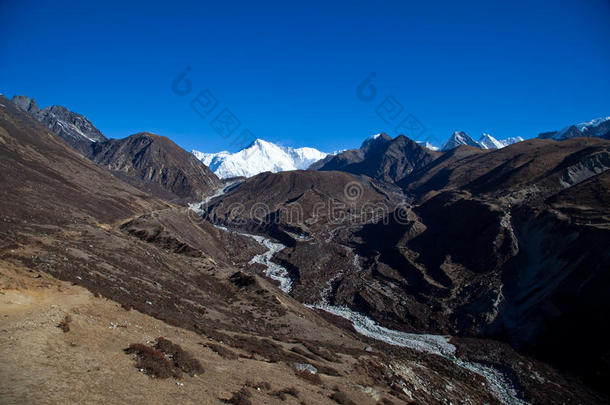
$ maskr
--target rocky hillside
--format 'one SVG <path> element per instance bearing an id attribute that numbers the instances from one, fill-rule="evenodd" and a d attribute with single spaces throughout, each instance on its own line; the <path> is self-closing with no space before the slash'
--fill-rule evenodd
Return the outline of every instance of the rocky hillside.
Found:
<path id="1" fill-rule="evenodd" d="M 35 100 L 25 96 L 17 95 L 11 100 L 13 104 L 31 114 L 44 125 L 74 148 L 84 154 L 88 153 L 91 143 L 105 141 L 106 137 L 85 117 L 77 113 L 73 112 L 62 106 L 51 106 L 40 109 Z"/>
<path id="2" fill-rule="evenodd" d="M 183 204 L 200 201 L 208 194 L 220 186 L 222 182 L 207 167 L 191 154 L 182 149 L 168 138 L 150 133 L 139 133 L 125 138 L 108 140 L 92 144 L 87 156 L 94 162 L 105 168 L 121 179 L 149 193 L 174 202 Z"/>

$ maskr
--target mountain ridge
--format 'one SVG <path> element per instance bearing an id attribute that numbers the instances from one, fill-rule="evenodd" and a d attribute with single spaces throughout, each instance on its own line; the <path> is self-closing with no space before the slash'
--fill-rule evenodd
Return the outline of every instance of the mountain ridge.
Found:
<path id="1" fill-rule="evenodd" d="M 21 95 L 17 95 L 10 101 L 19 108 L 33 115 L 39 121 L 50 129 L 54 133 L 58 136 L 63 139 L 74 148 L 84 154 L 88 153 L 90 143 L 108 140 L 85 116 L 74 112 L 62 106 L 56 105 L 50 106 L 40 109 L 35 100 L 26 96 Z"/>
<path id="2" fill-rule="evenodd" d="M 92 143 L 87 157 L 91 160 L 125 181 L 156 196 L 181 204 L 202 200 L 206 195 L 220 187 L 222 183 L 214 173 L 194 156 L 181 148 L 168 138 L 160 135 L 144 132 L 119 139 L 113 139 Z"/>
<path id="3" fill-rule="evenodd" d="M 608 139 L 610 139 L 610 116 L 593 119 L 587 122 L 583 122 L 565 127 L 561 130 L 557 131 L 545 132 L 538 135 L 539 138 L 545 139 L 549 138 L 560 141 L 570 139 L 574 137 L 598 137 Z"/>

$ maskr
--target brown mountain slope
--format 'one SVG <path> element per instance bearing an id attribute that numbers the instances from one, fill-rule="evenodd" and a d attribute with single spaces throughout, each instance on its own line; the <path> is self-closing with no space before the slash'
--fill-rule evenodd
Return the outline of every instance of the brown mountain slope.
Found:
<path id="1" fill-rule="evenodd" d="M 212 222 L 257 232 L 267 232 L 289 244 L 294 244 L 296 239 L 302 239 L 313 233 L 328 233 L 333 228 L 350 223 L 358 223 L 362 220 L 370 220 L 371 216 L 388 214 L 388 209 L 397 205 L 403 200 L 402 192 L 399 188 L 370 178 L 337 171 L 312 171 L 308 170 L 273 173 L 262 173 L 247 180 L 218 199 L 213 200 L 204 207 L 207 216 Z"/>
<path id="2" fill-rule="evenodd" d="M 75 149 L 111 172 L 120 179 L 148 193 L 169 201 L 181 204 L 199 201 L 212 190 L 220 186 L 221 182 L 206 166 L 166 137 L 147 133 L 139 133 L 123 139 L 107 139 L 88 119 L 61 106 L 53 106 L 40 109 L 34 100 L 24 96 L 15 96 L 11 101 L 11 106 L 16 106 L 38 120 L 52 132 Z"/>
<path id="3" fill-rule="evenodd" d="M 123 180 L 154 195 L 180 203 L 187 203 L 201 201 L 204 196 L 221 185 L 220 180 L 202 163 L 191 154 L 181 148 L 168 138 L 150 133 L 140 133 L 121 139 L 113 139 L 92 144 L 90 151 L 87 156 L 93 161 L 104 167 Z"/>
<path id="4" fill-rule="evenodd" d="M 0 110 L 0 169 L 2 213 L 9 220 L 42 223 L 65 224 L 73 221 L 74 217 L 87 216 L 95 220 L 107 223 L 131 216 L 138 212 L 152 211 L 166 207 L 166 203 L 126 184 L 91 162 L 58 138 L 29 115 L 16 107 L 2 96 L 1 101 L 4 106 Z"/>
<path id="5" fill-rule="evenodd" d="M 498 150 L 490 151 L 482 151 L 467 147 L 460 147 L 442 157 L 424 169 L 415 172 L 399 184 L 409 193 L 422 196 L 430 191 L 446 189 L 466 190 L 474 194 L 506 195 L 519 192 L 525 196 L 533 185 L 539 188 L 531 192 L 539 197 L 556 192 L 568 185 L 572 185 L 583 180 L 588 176 L 600 173 L 610 166 L 610 146 L 607 140 L 595 138 L 574 138 L 569 140 L 560 142 L 549 140 L 533 139 L 520 142 Z"/>

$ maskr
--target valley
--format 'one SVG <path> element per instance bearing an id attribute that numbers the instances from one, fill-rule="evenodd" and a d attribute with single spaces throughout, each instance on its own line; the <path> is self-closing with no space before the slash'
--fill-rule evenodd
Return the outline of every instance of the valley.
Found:
<path id="1" fill-rule="evenodd" d="M 381 136 L 365 141 L 361 150 L 324 158 L 317 169 L 263 172 L 246 178 L 222 179 L 167 138 L 143 133 L 120 140 L 99 139 L 82 151 L 84 141 L 72 146 L 20 106 L 2 98 L 0 142 L 3 187 L 0 220 L 0 294 L 5 347 L 0 375 L 12 385 L 2 385 L 0 395 L 6 402 L 74 401 L 71 385 L 91 403 L 126 402 L 140 397 L 157 404 L 176 397 L 187 403 L 223 403 L 245 395 L 251 403 L 472 403 L 605 403 L 607 324 L 604 293 L 608 280 L 608 175 L 610 148 L 606 139 L 594 137 L 562 140 L 532 139 L 494 150 L 463 146 L 445 152 L 429 150 L 405 137 Z M 154 344 L 161 336 L 171 339 L 201 361 L 204 374 L 160 379 L 145 374 L 123 350 L 133 344 Z M 37 390 L 29 394 L 23 382 L 40 372 Z M 100 388 L 112 375 L 124 381 L 107 391 Z M 68 331 L 57 327 L 69 315 Z M 96 376 L 82 381 L 82 373 Z"/>

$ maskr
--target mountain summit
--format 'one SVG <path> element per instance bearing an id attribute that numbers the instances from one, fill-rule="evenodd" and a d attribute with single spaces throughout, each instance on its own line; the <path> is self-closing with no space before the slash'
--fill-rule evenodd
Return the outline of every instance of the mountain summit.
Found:
<path id="1" fill-rule="evenodd" d="M 216 153 L 205 153 L 195 150 L 191 152 L 214 172 L 219 178 L 250 177 L 266 171 L 275 172 L 306 169 L 315 162 L 325 158 L 327 154 L 316 149 L 307 147 L 299 148 L 284 147 L 261 139 L 256 139 L 247 147 L 235 153 L 224 151 Z"/>
<path id="2" fill-rule="evenodd" d="M 323 171 L 339 170 L 359 175 L 363 174 L 376 179 L 392 183 L 401 180 L 413 171 L 422 168 L 438 157 L 437 153 L 402 135 L 392 138 L 384 132 L 367 138 L 359 149 L 348 150 L 317 163 L 310 168 Z"/>
<path id="3" fill-rule="evenodd" d="M 456 131 L 449 138 L 441 148 L 443 150 L 449 150 L 457 147 L 462 145 L 466 145 L 476 147 L 481 147 L 478 143 L 464 132 Z"/>
<path id="4" fill-rule="evenodd" d="M 122 139 L 112 139 L 91 144 L 90 151 L 87 157 L 94 162 L 108 170 L 117 177 L 130 184 L 155 196 L 177 203 L 190 202 L 200 200 L 211 191 L 219 187 L 221 183 L 217 177 L 203 164 L 191 154 L 181 148 L 168 138 L 163 136 L 150 133 L 138 133 Z"/>
<path id="5" fill-rule="evenodd" d="M 477 142 L 482 149 L 500 149 L 514 143 L 520 142 L 524 140 L 523 138 L 519 137 L 511 137 L 503 140 L 499 140 L 495 138 L 489 134 L 483 133 L 481 137 Z"/>

